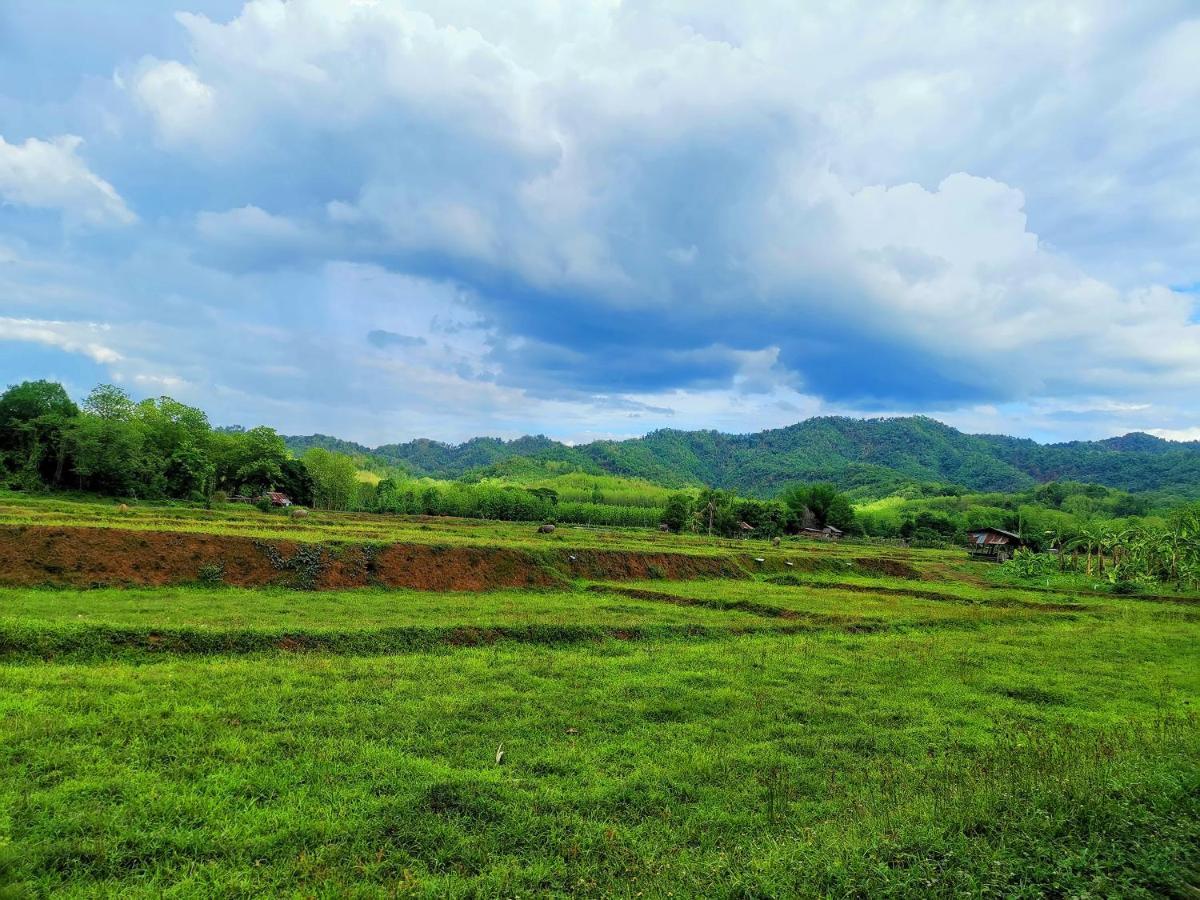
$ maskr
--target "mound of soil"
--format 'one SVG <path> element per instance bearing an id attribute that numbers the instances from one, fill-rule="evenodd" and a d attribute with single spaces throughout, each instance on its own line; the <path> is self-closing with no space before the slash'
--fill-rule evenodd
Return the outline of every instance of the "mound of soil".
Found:
<path id="1" fill-rule="evenodd" d="M 249 587 L 272 585 L 321 590 L 376 586 L 444 591 L 562 586 L 569 578 L 621 580 L 655 578 L 738 577 L 745 574 L 732 559 L 678 554 L 590 550 L 544 552 L 492 547 L 450 547 L 416 544 L 313 543 L 184 532 L 164 532 L 84 527 L 0 526 L 0 584 L 15 586 L 159 586 L 203 582 Z"/>
<path id="2" fill-rule="evenodd" d="M 675 553 L 653 553 L 611 550 L 581 550 L 557 552 L 553 560 L 554 567 L 573 577 L 594 580 L 648 580 L 652 579 L 681 580 L 697 578 L 741 578 L 748 576 L 733 558 L 714 556 L 697 556 Z"/>
<path id="3" fill-rule="evenodd" d="M 854 564 L 858 569 L 867 574 L 874 574 L 907 579 L 917 579 L 921 577 L 921 573 L 907 562 L 893 558 L 879 557 L 854 557 Z"/>
<path id="4" fill-rule="evenodd" d="M 807 554 L 765 557 L 746 557 L 743 561 L 746 568 L 761 572 L 786 574 L 793 573 L 840 575 L 880 575 L 914 580 L 923 578 L 922 573 L 907 561 L 890 557 L 864 556 L 853 557 L 825 554 Z"/>

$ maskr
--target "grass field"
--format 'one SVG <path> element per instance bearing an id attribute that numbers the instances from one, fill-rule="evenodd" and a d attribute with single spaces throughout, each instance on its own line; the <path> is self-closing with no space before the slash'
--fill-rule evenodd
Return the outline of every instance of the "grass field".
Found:
<path id="1" fill-rule="evenodd" d="M 191 584 L 155 588 L 0 587 L 0 896 L 451 896 L 783 897 L 787 896 L 1195 897 L 1200 889 L 1200 597 L 1110 597 L 1058 583 L 1031 590 L 952 553 L 807 543 L 778 551 L 789 558 L 902 558 L 910 578 L 814 566 L 721 579 L 577 580 L 552 589 L 439 592 L 369 588 L 320 592 Z M 0 499 L 0 523 L 295 535 L 288 520 L 247 510 L 136 509 L 122 518 L 108 505 Z M 305 539 L 535 546 L 529 526 L 327 516 L 306 524 Z M 745 555 L 755 542 L 722 543 L 653 533 L 580 531 L 557 536 L 574 546 Z"/>
<path id="2" fill-rule="evenodd" d="M 73 527 L 95 527 L 242 536 L 316 542 L 399 542 L 456 546 L 590 548 L 661 551 L 665 549 L 700 554 L 722 554 L 734 550 L 756 553 L 771 547 L 768 541 L 749 539 L 722 539 L 696 535 L 662 534 L 654 530 L 629 528 L 625 529 L 570 525 L 560 525 L 552 535 L 537 535 L 533 524 L 495 521 L 312 511 L 305 519 L 290 519 L 282 510 L 266 514 L 249 505 L 234 504 L 215 509 L 181 505 L 145 504 L 130 506 L 123 511 L 112 501 L 76 502 L 0 491 L 0 525 L 35 525 Z M 791 539 L 790 543 L 801 552 L 819 548 L 823 556 L 862 553 L 861 546 L 829 545 L 808 540 Z M 917 551 L 931 558 L 947 557 L 945 551 Z"/>

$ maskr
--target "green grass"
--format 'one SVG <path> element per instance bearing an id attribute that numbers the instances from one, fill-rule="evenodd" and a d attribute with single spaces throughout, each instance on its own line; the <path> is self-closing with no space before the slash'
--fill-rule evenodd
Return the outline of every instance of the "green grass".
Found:
<path id="1" fill-rule="evenodd" d="M 275 651 L 356 654 L 398 653 L 501 641 L 558 646 L 609 639 L 642 640 L 702 639 L 754 632 L 801 630 L 806 624 L 787 620 L 728 615 L 706 606 L 672 604 L 603 593 L 572 591 L 501 591 L 482 593 L 365 590 L 316 593 L 269 589 L 183 587 L 177 588 L 84 591 L 0 588 L 0 658 L 93 659 L 118 656 L 135 658 L 165 654 L 239 654 Z"/>
<path id="2" fill-rule="evenodd" d="M 729 618 L 709 609 L 684 607 L 577 591 L 513 591 L 436 593 L 401 590 L 362 590 L 313 593 L 271 589 L 181 587 L 175 588 L 79 591 L 0 588 L 0 623 L 88 624 L 220 628 L 366 629 L 398 626 L 568 624 L 620 626 L 673 624 L 729 625 Z"/>
<path id="3" fill-rule="evenodd" d="M 1200 609 L 1186 603 L 1081 594 L 1067 584 L 1046 592 L 991 581 L 990 568 L 947 553 L 904 554 L 920 577 L 869 577 L 854 559 L 895 558 L 894 548 L 811 545 L 778 552 L 805 564 L 744 579 L 577 584 L 562 590 L 435 593 L 368 589 L 327 593 L 209 587 L 112 590 L 0 589 L 0 896 L 125 897 L 391 896 L 840 897 L 1188 897 L 1200 890 Z M 238 528 L 262 521 L 244 511 L 204 520 L 198 510 L 137 509 L 155 527 Z M 420 522 L 332 516 L 313 525 L 326 541 L 363 529 L 390 534 L 424 533 Z M 440 523 L 438 541 L 530 542 L 521 528 Z M 70 504 L 13 504 L 8 514 L 72 520 Z M 583 538 L 654 548 L 660 535 L 585 532 Z M 106 528 L 123 525 L 111 510 L 96 509 Z"/>
<path id="4" fill-rule="evenodd" d="M 300 541 L 380 542 L 560 549 L 589 548 L 716 555 L 773 553 L 774 548 L 765 540 L 711 538 L 700 535 L 664 534 L 652 529 L 560 525 L 552 535 L 538 535 L 534 524 L 446 518 L 312 511 L 306 519 L 291 519 L 281 511 L 263 512 L 244 504 L 230 504 L 216 509 L 174 504 L 136 504 L 121 512 L 116 502 L 96 500 L 83 501 L 0 492 L 0 525 L 35 525 L 59 527 L 94 527 L 290 539 Z M 853 542 L 834 544 L 795 538 L 786 540 L 783 552 L 832 560 L 866 554 L 949 561 L 962 555 L 933 550 L 910 551 L 895 547 Z"/>
<path id="5" fill-rule="evenodd" d="M 1013 570 L 1004 566 L 992 566 L 986 573 L 988 584 L 998 587 L 1009 587 L 1027 591 L 1031 590 L 1081 594 L 1121 595 L 1116 586 L 1108 580 L 1107 576 L 1096 573 L 1091 576 L 1076 572 L 1065 572 L 1026 578 L 1019 577 Z M 1155 596 L 1198 599 L 1196 591 L 1169 582 L 1132 583 L 1124 587 L 1136 594 L 1147 594 Z"/>
<path id="6" fill-rule="evenodd" d="M 755 612 L 764 617 L 794 616 L 852 620 L 896 627 L 929 628 L 951 625 L 976 626 L 998 621 L 1039 618 L 1049 615 L 1102 615 L 1113 611 L 1097 603 L 1087 604 L 1065 599 L 1053 603 L 1040 595 L 1023 597 L 1019 595 L 971 597 L 966 591 L 948 592 L 922 584 L 900 588 L 882 587 L 877 590 L 842 590 L 836 584 L 824 585 L 819 582 L 797 586 L 759 581 L 729 581 L 699 580 L 664 584 L 658 581 L 624 583 L 611 586 L 613 590 L 629 592 L 631 596 L 647 593 L 658 593 L 704 604 L 711 608 Z"/>
<path id="7" fill-rule="evenodd" d="M 652 646 L 615 643 L 563 649 L 500 646 L 371 658 L 332 656 L 172 659 L 153 664 L 0 665 L 4 830 L 13 847 L 11 876 L 37 894 L 133 896 L 334 892 L 386 895 L 398 887 L 429 895 L 527 895 L 542 892 L 710 896 L 844 893 L 1076 893 L 1144 895 L 1183 884 L 1197 844 L 1200 741 L 1185 701 L 1197 697 L 1193 627 L 1050 621 L 1041 627 L 997 625 L 984 633 L 822 634 Z"/>

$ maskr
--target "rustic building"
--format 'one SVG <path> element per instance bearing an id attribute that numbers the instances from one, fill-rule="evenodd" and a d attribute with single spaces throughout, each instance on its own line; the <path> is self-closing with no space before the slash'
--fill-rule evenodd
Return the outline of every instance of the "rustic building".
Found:
<path id="1" fill-rule="evenodd" d="M 1020 535 L 1001 529 L 988 526 L 974 529 L 968 532 L 968 551 L 974 557 L 1002 562 L 1010 558 L 1017 548 L 1026 546 L 1027 542 Z"/>

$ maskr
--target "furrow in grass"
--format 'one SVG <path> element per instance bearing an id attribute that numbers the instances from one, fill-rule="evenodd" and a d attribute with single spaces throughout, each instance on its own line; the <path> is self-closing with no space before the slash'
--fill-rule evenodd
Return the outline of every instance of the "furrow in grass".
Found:
<path id="1" fill-rule="evenodd" d="M 1014 597 L 976 598 L 925 589 L 896 587 L 839 582 L 807 581 L 788 574 L 766 578 L 770 584 L 825 590 L 832 590 L 885 596 L 908 597 L 950 603 L 990 606 L 1000 608 L 1027 608 L 1050 612 L 1076 612 L 1088 610 L 1089 606 L 1075 602 L 1048 602 L 1028 601 Z"/>
<path id="2" fill-rule="evenodd" d="M 352 656 L 404 654 L 503 643 L 558 647 L 611 640 L 636 641 L 718 640 L 742 635 L 793 634 L 813 629 L 811 623 L 798 623 L 790 627 L 741 626 L 725 628 L 702 625 L 599 626 L 577 625 L 406 626 L 342 631 L 265 630 L 255 629 L 154 628 L 104 625 L 0 625 L 0 659 L 82 660 L 151 655 L 238 655 L 262 653 L 311 653 Z"/>
<path id="3" fill-rule="evenodd" d="M 627 588 L 608 585 L 591 585 L 586 589 L 590 592 L 612 594 L 636 599 L 682 606 L 696 607 L 743 613 L 760 617 L 786 619 L 804 619 L 808 621 L 820 621 L 826 624 L 849 624 L 867 621 L 859 617 L 849 617 L 812 614 L 786 608 L 744 600 L 732 600 L 702 599 L 658 591 L 635 588 Z"/>
<path id="4" fill-rule="evenodd" d="M 687 607 L 711 609 L 743 614 L 795 624 L 804 623 L 804 629 L 864 633 L 890 631 L 970 630 L 982 628 L 1000 622 L 976 618 L 948 618 L 917 621 L 910 618 L 890 619 L 858 613 L 831 613 L 765 604 L 754 600 L 699 597 L 641 588 L 628 588 L 616 585 L 599 584 L 586 587 L 589 592 L 616 595 L 638 600 Z M 1013 606 L 1017 610 L 1027 610 L 1027 615 L 1005 615 L 1004 623 L 1038 623 L 1046 621 L 1045 610 L 1030 606 Z M 1068 620 L 1075 618 L 1073 613 L 1056 611 L 1055 619 Z"/>
<path id="5" fill-rule="evenodd" d="M 822 632 L 857 634 L 920 631 L 979 630 L 988 624 L 974 621 L 948 621 L 915 626 L 909 623 L 782 610 L 775 625 L 738 624 L 725 627 L 706 625 L 575 625 L 557 624 L 406 626 L 348 630 L 165 628 L 107 625 L 0 624 L 0 660 L 18 661 L 63 660 L 84 661 L 131 657 L 194 656 L 234 656 L 268 653 L 307 653 L 340 656 L 380 656 L 442 651 L 496 644 L 544 646 L 549 649 L 588 643 L 722 641 L 765 635 L 793 635 Z M 1014 622 L 1037 622 L 1036 616 Z"/>

